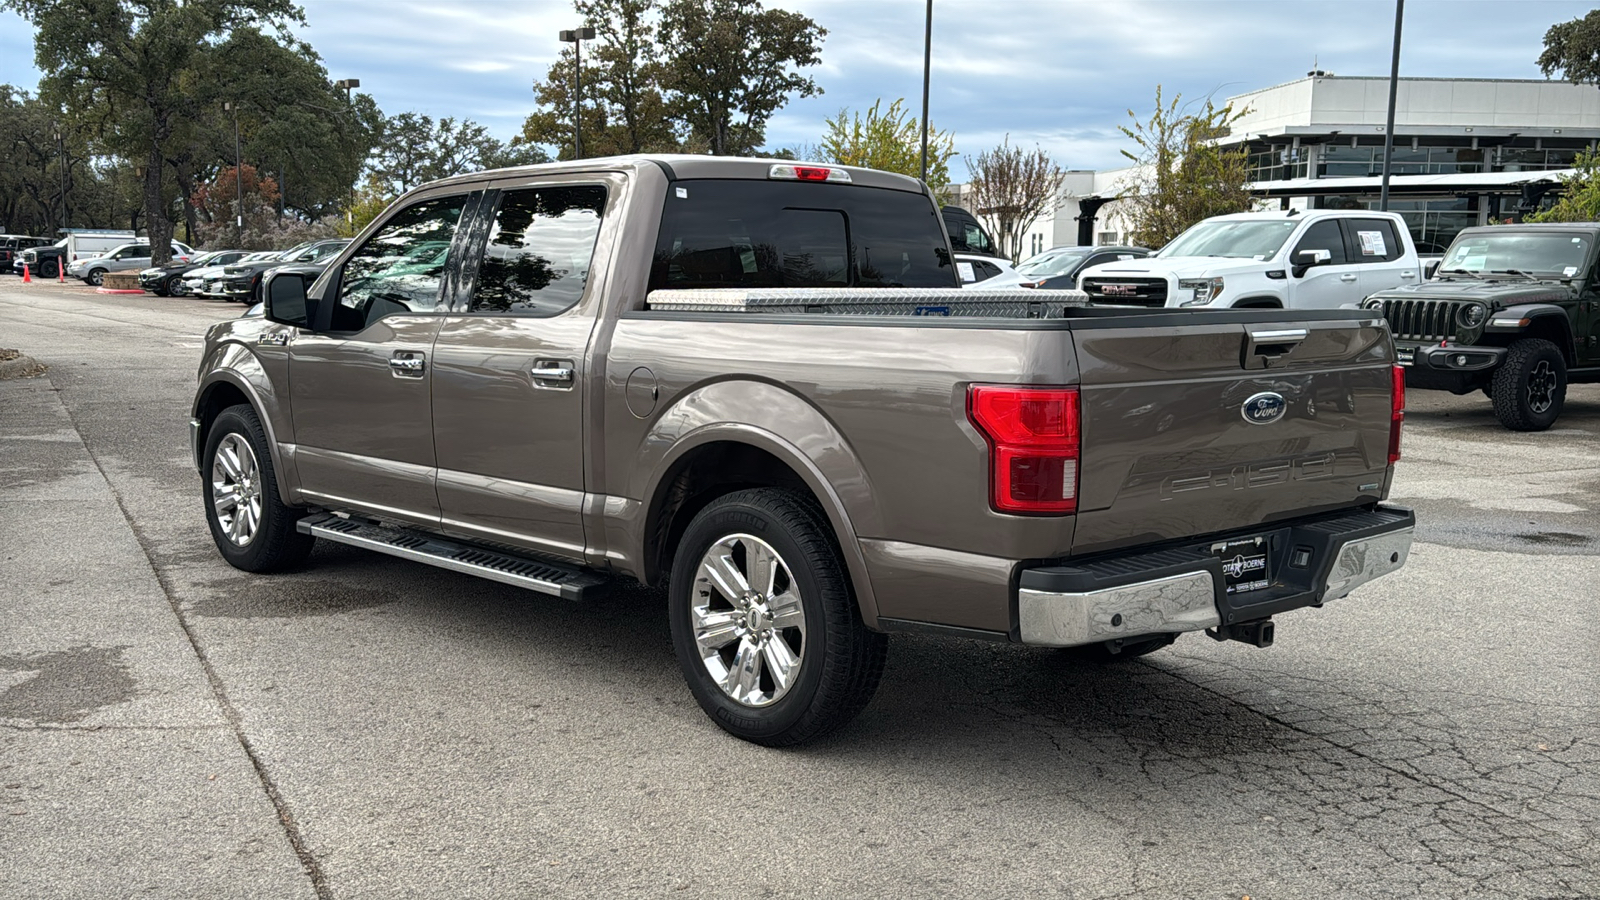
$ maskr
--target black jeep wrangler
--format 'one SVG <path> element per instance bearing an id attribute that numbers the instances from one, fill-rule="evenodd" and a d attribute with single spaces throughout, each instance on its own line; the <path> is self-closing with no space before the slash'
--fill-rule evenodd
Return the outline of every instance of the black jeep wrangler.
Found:
<path id="1" fill-rule="evenodd" d="M 1454 239 L 1430 281 L 1375 293 L 1362 305 L 1382 311 L 1390 326 L 1409 388 L 1448 390 L 1459 395 L 1482 389 L 1492 400 L 1497 419 L 1509 429 L 1535 432 L 1549 428 L 1560 415 L 1568 383 L 1600 382 L 1600 274 L 1597 270 L 1600 222 L 1485 226 L 1465 229 Z"/>

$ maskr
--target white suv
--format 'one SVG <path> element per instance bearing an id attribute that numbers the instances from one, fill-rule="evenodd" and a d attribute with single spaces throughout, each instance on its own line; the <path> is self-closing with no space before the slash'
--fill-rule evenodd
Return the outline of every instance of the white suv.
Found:
<path id="1" fill-rule="evenodd" d="M 1362 210 L 1292 210 L 1215 216 L 1195 224 L 1151 257 L 1092 266 L 1079 274 L 1078 285 L 1095 303 L 1177 308 L 1268 307 L 1300 309 L 1356 306 L 1369 294 L 1422 280 L 1415 247 L 1402 219 L 1397 214 Z"/>

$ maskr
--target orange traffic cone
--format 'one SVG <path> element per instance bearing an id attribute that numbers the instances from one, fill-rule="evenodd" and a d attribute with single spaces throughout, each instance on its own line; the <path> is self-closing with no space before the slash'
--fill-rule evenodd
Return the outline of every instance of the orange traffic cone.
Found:
<path id="1" fill-rule="evenodd" d="M 29 267 L 25 264 L 23 268 L 23 283 L 26 284 L 31 283 L 32 279 L 29 271 Z"/>

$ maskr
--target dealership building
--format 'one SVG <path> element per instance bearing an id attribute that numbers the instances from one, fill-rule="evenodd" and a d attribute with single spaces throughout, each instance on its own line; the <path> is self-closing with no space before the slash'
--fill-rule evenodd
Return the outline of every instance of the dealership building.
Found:
<path id="1" fill-rule="evenodd" d="M 1422 253 L 1441 252 L 1461 228 L 1520 217 L 1533 210 L 1570 170 L 1578 153 L 1600 141 L 1600 88 L 1543 80 L 1402 78 L 1398 80 L 1389 208 L 1403 216 Z M 1386 77 L 1341 77 L 1316 70 L 1303 79 L 1227 98 L 1235 110 L 1246 110 L 1223 143 L 1242 146 L 1248 154 L 1251 190 L 1261 208 L 1378 208 L 1389 83 Z M 1022 257 L 1052 246 L 1126 243 L 1129 227 L 1116 202 L 1130 170 L 1068 172 L 1058 210 L 1035 224 L 1024 241 Z"/>

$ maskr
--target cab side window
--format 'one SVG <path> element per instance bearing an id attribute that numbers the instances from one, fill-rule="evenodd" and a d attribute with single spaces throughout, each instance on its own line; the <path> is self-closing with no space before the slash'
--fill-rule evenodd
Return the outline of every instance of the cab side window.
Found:
<path id="1" fill-rule="evenodd" d="M 1366 262 L 1392 261 L 1400 258 L 1403 248 L 1392 221 L 1381 219 L 1353 219 L 1348 222 L 1352 235 L 1355 251 L 1358 255 L 1357 261 Z"/>
<path id="2" fill-rule="evenodd" d="M 1337 219 L 1325 219 L 1311 225 L 1295 247 L 1290 263 L 1297 264 L 1302 262 L 1301 252 L 1307 250 L 1326 250 L 1330 255 L 1327 265 L 1340 265 L 1348 262 L 1343 235 Z"/>
<path id="3" fill-rule="evenodd" d="M 394 214 L 344 265 L 332 321 L 333 331 L 359 331 L 389 314 L 430 313 L 438 309 L 449 251 L 467 196 L 460 195 L 425 200 Z"/>
<path id="4" fill-rule="evenodd" d="M 554 315 L 571 308 L 580 300 L 586 285 L 607 197 L 602 186 L 576 185 L 505 191 L 490 230 L 469 311 Z"/>

